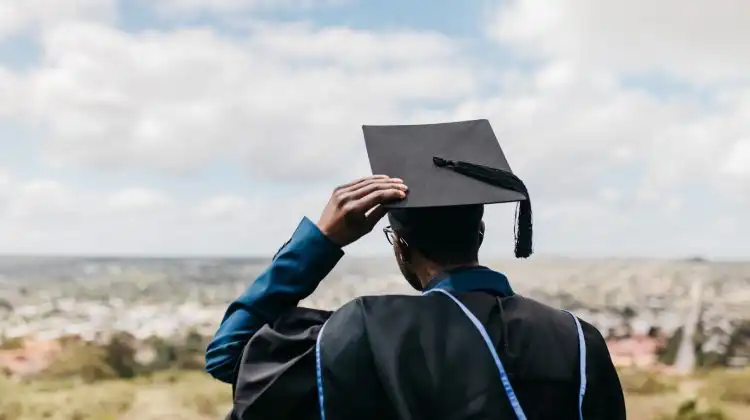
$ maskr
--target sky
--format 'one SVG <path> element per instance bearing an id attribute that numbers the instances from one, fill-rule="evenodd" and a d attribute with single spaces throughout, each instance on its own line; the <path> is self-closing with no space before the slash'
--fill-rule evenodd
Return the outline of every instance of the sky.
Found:
<path id="1" fill-rule="evenodd" d="M 361 130 L 362 124 L 414 124 L 488 118 L 515 173 L 525 180 L 534 203 L 535 251 L 540 256 L 747 259 L 750 255 L 750 109 L 750 3 L 744 0 L 604 2 L 597 0 L 67 0 L 0 0 L 0 254 L 111 255 L 269 255 L 287 240 L 303 216 L 316 222 L 334 187 L 370 173 Z M 514 205 L 488 206 L 483 256 L 512 258 Z M 391 250 L 379 228 L 344 251 L 353 255 L 385 255 Z"/>

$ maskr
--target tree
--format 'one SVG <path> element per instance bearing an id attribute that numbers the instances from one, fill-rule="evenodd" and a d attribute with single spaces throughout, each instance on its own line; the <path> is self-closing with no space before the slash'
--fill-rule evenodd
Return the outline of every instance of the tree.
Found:
<path id="1" fill-rule="evenodd" d="M 118 333 L 113 335 L 109 343 L 105 346 L 106 358 L 106 362 L 120 378 L 131 378 L 137 375 L 138 369 L 138 365 L 135 359 L 136 350 L 134 345 L 135 339 L 133 336 L 127 333 Z"/>
<path id="2" fill-rule="evenodd" d="M 179 357 L 177 346 L 160 337 L 151 337 L 145 341 L 147 345 L 151 346 L 155 353 L 155 358 L 146 368 L 146 370 L 151 372 L 169 369 L 175 366 Z"/>
<path id="3" fill-rule="evenodd" d="M 186 351 L 197 353 L 201 353 L 205 351 L 206 344 L 203 336 L 195 330 L 191 329 L 188 333 L 185 340 L 185 347 Z"/>
<path id="4" fill-rule="evenodd" d="M 13 338 L 9 339 L 3 339 L 1 342 L 0 349 L 7 350 L 13 350 L 20 349 L 24 347 L 24 339 L 20 338 Z"/>
<path id="5" fill-rule="evenodd" d="M 750 321 L 743 321 L 733 331 L 730 336 L 723 359 L 723 365 L 729 365 L 732 358 L 739 356 L 750 356 Z"/>
<path id="6" fill-rule="evenodd" d="M 57 379 L 72 378 L 79 378 L 86 383 L 92 383 L 97 381 L 115 378 L 117 374 L 107 363 L 107 354 L 105 350 L 88 343 L 78 343 L 65 349 L 61 356 L 52 363 L 45 372 L 46 375 Z"/>
<path id="7" fill-rule="evenodd" d="M 179 350 L 177 365 L 178 369 L 195 370 L 201 370 L 205 368 L 204 354 L 206 345 L 203 337 L 196 330 L 191 330 L 187 335 L 183 346 Z"/>
<path id="8" fill-rule="evenodd" d="M 14 311 L 14 307 L 8 300 L 1 298 L 0 299 L 0 311 L 11 313 Z"/>
<path id="9" fill-rule="evenodd" d="M 683 335 L 683 327 L 679 327 L 675 332 L 668 340 L 665 346 L 658 352 L 658 356 L 659 362 L 667 365 L 671 365 L 675 363 L 676 358 L 678 350 L 682 341 Z"/>
<path id="10" fill-rule="evenodd" d="M 684 402 L 680 405 L 674 414 L 670 415 L 664 415 L 660 417 L 660 420 L 725 420 L 728 418 L 720 409 L 712 407 L 702 407 L 696 400 L 692 399 Z"/>

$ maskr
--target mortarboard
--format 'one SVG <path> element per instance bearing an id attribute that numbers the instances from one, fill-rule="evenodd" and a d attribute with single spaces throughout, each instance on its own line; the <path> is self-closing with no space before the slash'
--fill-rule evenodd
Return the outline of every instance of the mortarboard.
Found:
<path id="1" fill-rule="evenodd" d="M 529 194 L 523 182 L 513 173 L 488 120 L 480 120 L 418 125 L 362 126 L 368 155 L 373 174 L 381 174 L 403 179 L 410 189 L 406 198 L 386 205 L 390 210 L 477 205 L 512 202 L 518 202 L 515 257 L 526 258 L 532 254 L 532 214 Z"/>

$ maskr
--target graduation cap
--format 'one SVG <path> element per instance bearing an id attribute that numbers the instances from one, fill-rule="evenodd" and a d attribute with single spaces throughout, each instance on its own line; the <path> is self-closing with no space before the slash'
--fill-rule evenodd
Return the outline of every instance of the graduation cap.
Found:
<path id="1" fill-rule="evenodd" d="M 401 179 L 410 187 L 406 199 L 387 204 L 388 210 L 465 206 L 512 202 L 519 202 L 516 218 L 516 257 L 525 258 L 532 254 L 532 214 L 529 194 L 523 182 L 513 173 L 488 120 L 482 119 L 467 121 L 419 125 L 363 126 L 364 137 L 371 167 L 373 174 L 382 174 Z"/>

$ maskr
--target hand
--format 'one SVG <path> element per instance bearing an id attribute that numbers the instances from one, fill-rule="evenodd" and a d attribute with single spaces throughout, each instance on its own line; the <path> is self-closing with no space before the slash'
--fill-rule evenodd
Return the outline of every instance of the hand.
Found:
<path id="1" fill-rule="evenodd" d="M 382 175 L 377 175 L 360 179 L 335 189 L 317 224 L 318 228 L 335 243 L 343 247 L 357 240 L 371 231 L 376 224 L 387 212 L 382 203 L 405 198 L 407 189 L 402 180 Z"/>

